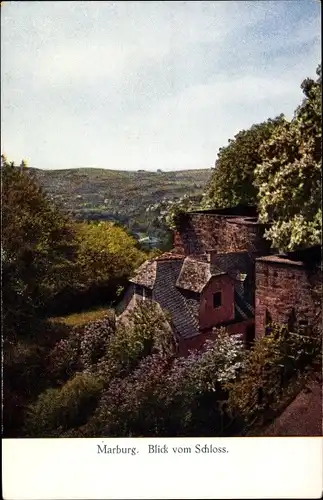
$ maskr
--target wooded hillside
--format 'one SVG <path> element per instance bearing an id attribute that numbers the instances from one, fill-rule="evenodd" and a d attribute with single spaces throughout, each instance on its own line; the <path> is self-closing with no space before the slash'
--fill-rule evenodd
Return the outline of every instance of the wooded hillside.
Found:
<path id="1" fill-rule="evenodd" d="M 187 193 L 191 195 L 201 195 L 211 176 L 211 169 L 191 170 L 184 170 L 175 172 L 123 171 L 104 169 L 86 168 L 59 170 L 44 170 L 30 168 L 46 192 L 77 218 L 82 219 L 104 219 L 115 220 L 125 225 L 131 230 L 137 232 L 149 232 L 154 235 L 154 226 L 150 226 L 149 215 L 146 211 L 147 207 L 164 199 L 176 199 Z"/>

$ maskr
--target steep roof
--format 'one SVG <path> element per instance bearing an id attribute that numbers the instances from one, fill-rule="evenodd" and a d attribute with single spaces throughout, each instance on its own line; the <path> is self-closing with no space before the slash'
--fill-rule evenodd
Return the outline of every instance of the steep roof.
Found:
<path id="1" fill-rule="evenodd" d="M 170 313 L 175 335 L 182 338 L 189 338 L 199 335 L 199 295 L 212 276 L 228 273 L 234 281 L 235 291 L 235 322 L 245 320 L 254 316 L 251 294 L 247 286 L 247 292 L 239 276 L 238 272 L 248 274 L 252 270 L 253 262 L 248 252 L 212 255 L 212 264 L 206 260 L 206 256 L 184 257 L 183 255 L 170 252 L 166 252 L 152 261 L 147 261 L 140 266 L 130 282 L 150 288 L 153 292 L 152 299 L 159 303 L 162 308 Z"/>
<path id="2" fill-rule="evenodd" d="M 133 283 L 141 285 L 151 289 L 153 288 L 155 282 L 157 265 L 156 261 L 147 260 L 137 270 L 135 275 L 129 281 Z"/>
<path id="3" fill-rule="evenodd" d="M 199 334 L 199 325 L 190 308 L 184 296 L 176 286 L 176 282 L 182 267 L 182 259 L 178 258 L 177 260 L 173 259 L 169 260 L 159 260 L 157 267 L 156 278 L 153 290 L 153 299 L 157 301 L 163 309 L 170 313 L 172 320 L 172 324 L 176 335 L 185 338 L 193 337 Z"/>
<path id="4" fill-rule="evenodd" d="M 254 263 L 253 264 L 253 259 L 249 253 L 247 251 L 243 252 L 237 252 L 225 253 L 217 254 L 213 253 L 211 258 L 212 262 L 211 269 L 213 274 L 213 267 L 217 273 L 219 269 L 226 272 L 235 279 L 236 277 L 236 272 L 239 271 L 246 274 L 250 274 L 252 271 Z"/>
<path id="5" fill-rule="evenodd" d="M 211 271 L 211 267 L 209 262 L 203 262 L 190 257 L 186 257 L 183 263 L 180 274 L 176 283 L 178 287 L 187 290 L 192 290 L 190 291 L 201 293 L 203 289 L 210 279 L 212 275 L 226 274 L 213 266 Z"/>

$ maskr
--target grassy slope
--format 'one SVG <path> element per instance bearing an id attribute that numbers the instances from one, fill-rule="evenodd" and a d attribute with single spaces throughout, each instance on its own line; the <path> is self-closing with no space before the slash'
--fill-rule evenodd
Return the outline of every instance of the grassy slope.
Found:
<path id="1" fill-rule="evenodd" d="M 73 313 L 65 316 L 57 317 L 52 317 L 49 321 L 54 324 L 59 323 L 72 327 L 79 326 L 83 326 L 93 321 L 99 320 L 103 318 L 108 314 L 109 310 L 108 308 L 96 308 L 92 309 L 78 313 Z"/>

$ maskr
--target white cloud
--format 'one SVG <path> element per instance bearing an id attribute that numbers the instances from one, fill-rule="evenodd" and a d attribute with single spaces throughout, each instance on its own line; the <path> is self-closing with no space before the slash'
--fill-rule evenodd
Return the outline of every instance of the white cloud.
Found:
<path id="1" fill-rule="evenodd" d="M 2 20 L 2 148 L 9 157 L 19 161 L 22 156 L 29 159 L 30 164 L 42 168 L 62 168 L 93 165 L 100 167 L 127 169 L 154 168 L 168 169 L 209 167 L 213 165 L 218 149 L 241 129 L 283 112 L 290 116 L 301 99 L 300 83 L 303 78 L 314 75 L 316 65 L 320 59 L 319 8 L 316 1 L 295 1 L 286 2 L 10 2 L 4 6 Z"/>

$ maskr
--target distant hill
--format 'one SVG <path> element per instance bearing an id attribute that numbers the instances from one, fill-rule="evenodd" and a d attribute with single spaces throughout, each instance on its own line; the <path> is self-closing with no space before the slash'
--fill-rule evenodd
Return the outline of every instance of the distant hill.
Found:
<path id="1" fill-rule="evenodd" d="M 164 199 L 173 199 L 181 197 L 185 194 L 194 195 L 202 194 L 211 175 L 211 169 L 191 170 L 185 170 L 174 172 L 124 171 L 90 168 L 86 168 L 59 170 L 44 170 L 31 168 L 37 179 L 50 196 L 77 219 L 108 219 L 117 221 L 127 226 L 129 230 L 154 233 L 154 228 L 150 228 L 146 207 L 159 202 Z"/>

